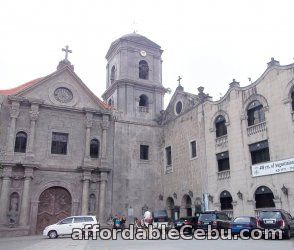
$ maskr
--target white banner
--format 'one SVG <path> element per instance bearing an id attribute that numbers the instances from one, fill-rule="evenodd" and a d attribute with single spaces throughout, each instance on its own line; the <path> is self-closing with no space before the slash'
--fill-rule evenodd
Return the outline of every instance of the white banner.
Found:
<path id="1" fill-rule="evenodd" d="M 269 175 L 294 171 L 294 158 L 289 158 L 291 159 L 287 159 L 273 162 L 267 162 L 254 165 L 252 165 L 252 176 L 255 177 L 260 176 Z"/>

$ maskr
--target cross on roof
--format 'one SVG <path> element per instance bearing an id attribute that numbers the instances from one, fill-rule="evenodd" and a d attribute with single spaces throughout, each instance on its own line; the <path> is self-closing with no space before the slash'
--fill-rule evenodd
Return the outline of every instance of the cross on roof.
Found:
<path id="1" fill-rule="evenodd" d="M 67 44 L 64 49 L 63 47 L 62 50 L 63 51 L 65 52 L 65 60 L 68 60 L 68 53 L 72 53 L 72 50 L 69 50 L 69 46 Z"/>
<path id="2" fill-rule="evenodd" d="M 179 86 L 182 79 L 179 75 L 178 78 L 178 80 L 177 81 L 179 82 Z"/>

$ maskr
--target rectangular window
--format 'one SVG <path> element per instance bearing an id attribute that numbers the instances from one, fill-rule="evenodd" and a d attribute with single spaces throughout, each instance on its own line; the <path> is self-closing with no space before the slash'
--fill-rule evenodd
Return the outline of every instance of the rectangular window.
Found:
<path id="1" fill-rule="evenodd" d="M 149 146 L 147 145 L 140 145 L 140 159 L 143 160 L 148 160 L 149 158 Z"/>
<path id="2" fill-rule="evenodd" d="M 172 157 L 171 146 L 169 146 L 165 148 L 166 158 L 166 162 L 167 166 L 173 165 L 172 164 Z"/>
<path id="3" fill-rule="evenodd" d="M 219 172 L 229 170 L 230 168 L 229 158 L 229 154 L 227 150 L 226 152 L 223 152 L 216 155 L 217 160 L 218 164 L 218 170 Z"/>
<path id="4" fill-rule="evenodd" d="M 251 154 L 252 165 L 264 162 L 270 161 L 269 149 L 267 140 L 263 141 L 249 145 L 249 149 Z"/>
<path id="5" fill-rule="evenodd" d="M 191 157 L 191 158 L 195 158 L 197 155 L 196 141 L 191 141 L 190 143 Z"/>
<path id="6" fill-rule="evenodd" d="M 67 154 L 67 150 L 68 134 L 66 133 L 61 133 L 53 132 L 52 135 L 52 141 L 51 150 L 51 154 L 60 154 L 65 155 Z"/>

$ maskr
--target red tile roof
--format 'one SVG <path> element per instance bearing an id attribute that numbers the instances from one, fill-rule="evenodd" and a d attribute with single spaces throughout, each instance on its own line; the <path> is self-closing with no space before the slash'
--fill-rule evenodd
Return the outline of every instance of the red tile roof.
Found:
<path id="1" fill-rule="evenodd" d="M 36 79 L 35 79 L 23 84 L 11 89 L 4 90 L 0 90 L 0 94 L 5 95 L 15 95 L 29 87 L 30 87 L 36 84 L 46 77 L 41 77 Z M 93 94 L 97 99 L 99 103 L 100 103 L 103 108 L 107 109 L 111 109 L 111 107 L 106 103 L 100 100 L 97 96 Z"/>
<path id="2" fill-rule="evenodd" d="M 27 88 L 34 85 L 43 79 L 45 77 L 43 77 L 35 79 L 23 84 L 11 89 L 4 90 L 0 90 L 0 94 L 7 95 L 14 95 Z"/>

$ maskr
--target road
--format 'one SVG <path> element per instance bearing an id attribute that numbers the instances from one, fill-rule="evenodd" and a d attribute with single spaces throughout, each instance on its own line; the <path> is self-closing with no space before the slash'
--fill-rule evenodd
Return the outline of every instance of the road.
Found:
<path id="1" fill-rule="evenodd" d="M 278 250 L 276 249 L 290 250 L 294 250 L 294 237 L 290 240 L 214 240 L 157 240 L 122 240 L 120 237 L 116 240 L 73 240 L 69 237 L 60 237 L 57 239 L 51 239 L 41 236 L 25 236 L 27 237 L 22 237 L 0 238 L 0 250 L 47 250 L 51 249 L 58 250 L 80 250 L 85 249 L 94 250 L 120 250 L 124 249 L 131 250 L 145 250 L 149 249 L 156 250 L 171 250 L 182 249 L 193 250 L 198 249 L 213 250 L 220 249 L 229 250 L 233 249 L 236 250 L 252 250 L 256 249 L 261 250 Z"/>

